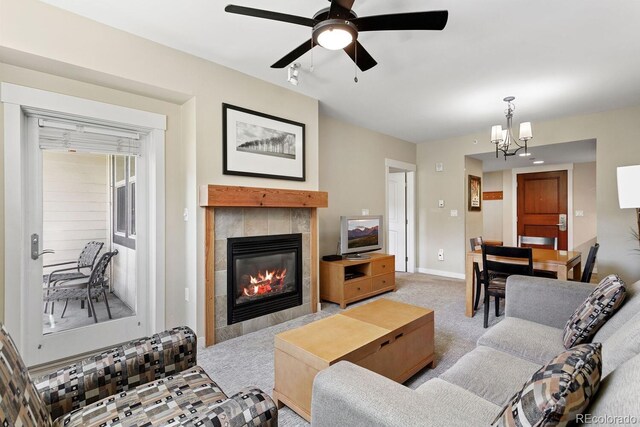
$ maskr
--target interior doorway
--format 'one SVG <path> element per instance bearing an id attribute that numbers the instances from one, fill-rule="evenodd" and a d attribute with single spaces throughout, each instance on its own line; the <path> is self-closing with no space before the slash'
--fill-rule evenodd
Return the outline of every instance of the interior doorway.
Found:
<path id="1" fill-rule="evenodd" d="M 415 165 L 386 158 L 385 164 L 386 224 L 387 235 L 385 239 L 388 253 L 395 256 L 395 270 L 399 272 L 415 272 L 415 173 L 416 169 Z"/>

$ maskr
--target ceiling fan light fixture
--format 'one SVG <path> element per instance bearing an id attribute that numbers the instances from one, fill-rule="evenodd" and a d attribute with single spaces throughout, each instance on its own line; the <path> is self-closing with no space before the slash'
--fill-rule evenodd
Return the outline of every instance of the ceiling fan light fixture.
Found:
<path id="1" fill-rule="evenodd" d="M 358 34 L 357 29 L 351 22 L 338 19 L 330 19 L 322 22 L 315 26 L 313 32 L 313 36 L 315 43 L 329 50 L 338 50 L 343 49 L 348 46 L 356 40 Z"/>
<path id="2" fill-rule="evenodd" d="M 330 50 L 339 50 L 344 48 L 353 42 L 353 37 L 350 32 L 340 28 L 335 28 L 331 27 L 324 30 L 319 34 L 317 38 L 318 44 L 323 47 Z"/>

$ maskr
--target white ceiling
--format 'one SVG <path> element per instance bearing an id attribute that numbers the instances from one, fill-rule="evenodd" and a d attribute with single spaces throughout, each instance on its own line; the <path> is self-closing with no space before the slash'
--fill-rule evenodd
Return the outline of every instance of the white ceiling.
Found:
<path id="1" fill-rule="evenodd" d="M 294 87 L 286 82 L 286 70 L 272 70 L 270 65 L 310 37 L 310 29 L 296 25 L 224 13 L 225 0 L 43 0 L 48 3 L 171 47 L 190 53 L 318 99 L 322 112 L 361 126 L 417 143 L 487 129 L 487 140 L 491 124 L 504 122 L 504 96 L 514 95 L 517 108 L 514 122 L 531 121 L 535 121 L 640 104 L 640 1 L 628 0 L 483 0 L 430 0 L 355 0 L 354 11 L 360 16 L 427 10 L 449 9 L 449 25 L 441 32 L 421 31 L 362 33 L 358 39 L 378 62 L 376 67 L 358 75 L 359 83 L 353 83 L 354 65 L 343 52 L 327 51 L 319 47 L 313 49 L 314 71 L 310 73 L 311 53 L 306 53 L 299 61 L 303 67 L 300 86 Z M 309 17 L 329 4 L 326 0 L 231 0 L 236 4 Z"/>
<path id="2" fill-rule="evenodd" d="M 504 156 L 500 155 L 497 159 L 495 153 L 495 149 L 491 152 L 468 156 L 483 161 L 483 172 L 490 172 L 508 169 L 538 166 L 534 161 L 543 161 L 545 166 L 547 165 L 577 163 L 596 162 L 596 139 L 538 146 L 534 143 L 528 146 L 528 151 L 531 156 L 523 157 L 518 155 L 510 157 L 505 161 Z M 519 154 L 525 150 L 520 150 Z"/>

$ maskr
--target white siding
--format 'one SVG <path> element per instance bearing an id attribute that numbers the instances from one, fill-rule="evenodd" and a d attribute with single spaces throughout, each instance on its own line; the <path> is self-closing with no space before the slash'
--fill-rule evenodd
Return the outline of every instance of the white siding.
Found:
<path id="1" fill-rule="evenodd" d="M 44 256 L 44 264 L 76 260 L 86 243 L 91 240 L 105 242 L 108 246 L 110 217 L 109 213 L 108 155 L 43 151 L 43 235 L 41 248 L 55 250 L 55 254 Z"/>
<path id="2" fill-rule="evenodd" d="M 112 276 L 111 280 L 113 293 L 119 297 L 125 304 L 135 312 L 136 310 L 136 254 L 135 250 L 113 243 L 112 244 L 114 249 L 118 249 L 118 254 L 112 260 Z"/>

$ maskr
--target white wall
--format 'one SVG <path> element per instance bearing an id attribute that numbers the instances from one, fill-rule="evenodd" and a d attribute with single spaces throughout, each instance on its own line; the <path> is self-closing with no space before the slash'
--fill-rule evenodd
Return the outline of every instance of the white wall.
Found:
<path id="1" fill-rule="evenodd" d="M 597 139 L 596 172 L 596 204 L 598 241 L 601 245 L 598 257 L 599 274 L 619 273 L 625 281 L 633 282 L 639 278 L 638 255 L 634 250 L 638 244 L 630 238 L 629 229 L 636 226 L 634 209 L 619 209 L 617 197 L 616 166 L 640 164 L 640 145 L 635 140 L 640 131 L 640 106 L 616 110 L 533 123 L 535 138 L 532 142 L 534 147 L 537 140 L 548 144 L 590 139 Z M 464 205 L 464 156 L 485 151 L 479 144 L 474 144 L 473 140 L 486 141 L 488 130 L 484 129 L 473 134 L 439 141 L 431 141 L 418 145 L 419 209 L 420 215 L 419 232 L 420 240 L 419 265 L 423 268 L 439 269 L 460 274 L 464 272 L 464 256 L 467 245 L 462 224 L 448 217 L 444 217 L 432 208 L 437 200 L 446 196 L 454 204 L 449 208 L 462 210 Z M 503 174 L 504 184 L 504 212 L 512 208 L 510 171 Z M 438 263 L 435 249 L 442 245 L 448 246 L 450 255 L 443 263 Z M 433 166 L 437 162 L 445 162 L 444 173 L 435 173 Z M 503 233 L 504 244 L 511 244 L 511 230 Z"/>
<path id="2" fill-rule="evenodd" d="M 55 254 L 44 256 L 44 264 L 76 260 L 87 242 L 94 240 L 105 243 L 109 241 L 109 209 L 108 156 L 83 153 L 72 153 L 43 151 L 43 232 L 41 248 L 55 250 Z"/>

